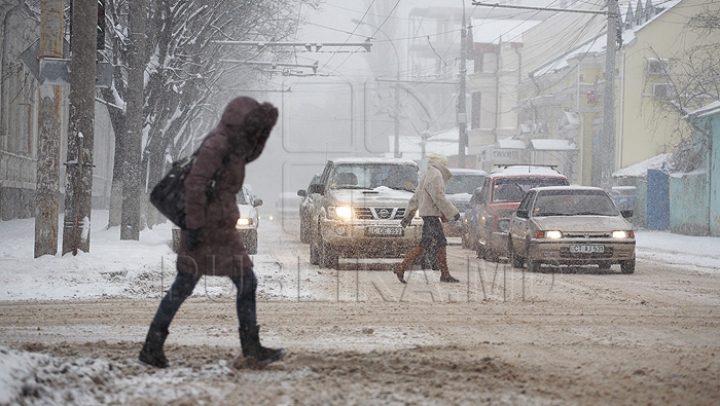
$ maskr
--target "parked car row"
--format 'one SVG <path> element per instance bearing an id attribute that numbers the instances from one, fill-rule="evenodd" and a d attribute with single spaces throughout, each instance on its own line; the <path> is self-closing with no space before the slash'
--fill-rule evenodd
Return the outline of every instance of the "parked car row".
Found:
<path id="1" fill-rule="evenodd" d="M 501 257 L 508 257 L 506 239 L 509 221 L 514 212 L 527 192 L 533 187 L 569 185 L 568 179 L 551 167 L 526 166 L 510 166 L 503 168 L 499 171 L 486 176 L 481 187 L 475 190 L 469 202 L 470 207 L 464 219 L 461 235 L 463 247 L 475 250 L 479 258 L 496 261 Z"/>
<path id="2" fill-rule="evenodd" d="M 542 166 L 518 165 L 502 167 L 490 174 L 479 170 L 451 169 L 453 176 L 446 189 L 447 196 L 461 212 L 460 221 L 445 223 L 446 236 L 461 236 L 462 247 L 476 251 L 477 257 L 494 262 L 506 257 L 514 267 L 527 266 L 530 271 L 539 272 L 543 265 L 562 266 L 595 265 L 604 270 L 618 263 L 622 273 L 633 273 L 635 268 L 635 241 L 632 226 L 625 218 L 633 216 L 631 210 L 619 210 L 611 196 L 601 188 L 570 186 L 567 178 L 552 167 Z M 301 241 L 310 245 L 310 262 L 324 267 L 339 268 L 339 258 L 398 258 L 420 240 L 422 220 L 418 217 L 404 230 L 399 224 L 419 178 L 418 167 L 413 161 L 391 158 L 342 158 L 329 160 L 322 173 L 314 175 L 306 189 L 296 191 L 302 199 L 298 207 Z"/>

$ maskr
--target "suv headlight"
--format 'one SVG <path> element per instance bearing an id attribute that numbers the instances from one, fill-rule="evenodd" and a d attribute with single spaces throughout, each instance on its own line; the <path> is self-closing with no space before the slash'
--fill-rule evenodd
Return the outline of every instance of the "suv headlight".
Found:
<path id="1" fill-rule="evenodd" d="M 349 220 L 353 218 L 353 211 L 352 207 L 348 206 L 332 206 L 328 208 L 328 216 L 334 219 Z"/>
<path id="2" fill-rule="evenodd" d="M 250 218 L 245 218 L 241 217 L 237 220 L 236 225 L 237 226 L 248 226 L 253 224 L 253 220 Z"/>

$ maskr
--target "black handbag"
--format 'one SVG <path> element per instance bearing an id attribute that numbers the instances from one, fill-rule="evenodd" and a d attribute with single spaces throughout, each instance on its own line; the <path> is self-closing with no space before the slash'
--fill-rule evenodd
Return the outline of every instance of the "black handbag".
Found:
<path id="1" fill-rule="evenodd" d="M 176 225 L 182 229 L 186 229 L 185 192 L 185 187 L 184 183 L 191 170 L 199 151 L 199 147 L 191 156 L 179 159 L 173 163 L 170 170 L 156 185 L 152 190 L 150 194 L 150 201 L 156 209 Z M 207 201 L 210 202 L 216 197 L 215 183 L 221 174 L 229 157 L 225 155 L 221 165 L 213 176 L 208 182 L 206 189 Z"/>

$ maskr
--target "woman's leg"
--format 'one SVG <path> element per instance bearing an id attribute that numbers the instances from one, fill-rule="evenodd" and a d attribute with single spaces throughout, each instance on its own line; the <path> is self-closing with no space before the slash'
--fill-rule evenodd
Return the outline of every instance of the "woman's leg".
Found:
<path id="1" fill-rule="evenodd" d="M 162 299 L 151 324 L 144 344 L 139 355 L 139 360 L 144 363 L 160 368 L 165 368 L 170 365 L 163 351 L 164 343 L 169 333 L 168 329 L 171 322 L 184 300 L 191 295 L 194 288 L 201 276 L 179 272 L 171 288 Z"/>
<path id="2" fill-rule="evenodd" d="M 249 269 L 244 271 L 242 275 L 230 277 L 237 289 L 236 310 L 240 327 L 253 327 L 257 325 L 256 312 L 256 298 L 257 280 L 253 270 Z"/>
<path id="3" fill-rule="evenodd" d="M 194 274 L 178 272 L 174 282 L 170 289 L 161 301 L 152 322 L 153 325 L 162 331 L 167 331 L 172 320 L 182 304 L 192 293 L 194 289 L 201 277 L 201 274 Z"/>
<path id="4" fill-rule="evenodd" d="M 239 324 L 240 325 L 239 332 L 243 357 L 249 358 L 262 364 L 267 364 L 281 359 L 287 352 L 283 349 L 275 349 L 263 347 L 260 342 L 256 316 L 256 297 L 257 281 L 253 269 L 248 269 L 238 276 L 230 276 L 237 289 L 237 297 L 236 306 Z"/>

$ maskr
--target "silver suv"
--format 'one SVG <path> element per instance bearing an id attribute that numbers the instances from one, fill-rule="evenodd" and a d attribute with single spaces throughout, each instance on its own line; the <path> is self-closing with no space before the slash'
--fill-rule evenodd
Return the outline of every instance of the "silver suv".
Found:
<path id="1" fill-rule="evenodd" d="M 310 262 L 321 267 L 338 269 L 340 257 L 359 258 L 397 258 L 420 242 L 422 219 L 415 219 L 409 227 L 401 228 L 400 221 L 404 215 L 406 205 L 413 194 L 419 178 L 417 164 L 412 160 L 392 158 L 340 158 L 328 161 L 320 178 L 320 182 L 309 187 L 308 193 L 318 197 L 313 199 L 311 225 Z"/>

